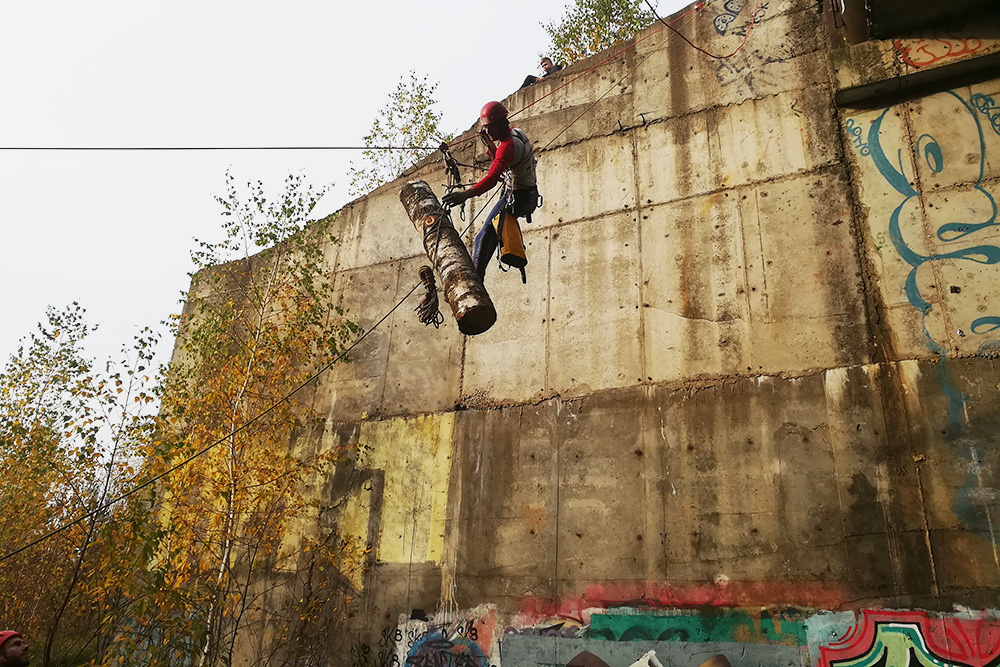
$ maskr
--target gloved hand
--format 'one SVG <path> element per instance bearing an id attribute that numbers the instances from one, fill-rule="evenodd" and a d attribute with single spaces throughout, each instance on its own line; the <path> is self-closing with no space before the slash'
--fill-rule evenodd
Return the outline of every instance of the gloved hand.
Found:
<path id="1" fill-rule="evenodd" d="M 444 195 L 442 198 L 442 205 L 446 208 L 450 208 L 460 206 L 468 197 L 464 191 L 454 191 Z"/>

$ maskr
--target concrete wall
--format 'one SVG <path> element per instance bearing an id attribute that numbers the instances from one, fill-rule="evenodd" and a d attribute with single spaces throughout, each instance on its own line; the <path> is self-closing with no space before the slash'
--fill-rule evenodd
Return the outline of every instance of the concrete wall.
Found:
<path id="1" fill-rule="evenodd" d="M 624 667 L 652 647 L 666 665 L 697 665 L 721 651 L 736 665 L 903 664 L 911 653 L 924 664 L 997 664 L 999 630 L 993 613 L 967 611 L 1000 607 L 998 536 L 1000 349 L 997 198 L 1000 185 L 1000 79 L 870 109 L 836 108 L 836 92 L 858 85 L 857 57 L 832 53 L 819 7 L 809 0 L 769 0 L 744 49 L 730 59 L 710 59 L 655 25 L 623 53 L 549 97 L 545 95 L 611 54 L 597 56 L 507 98 L 516 122 L 533 139 L 545 203 L 525 230 L 528 284 L 491 266 L 486 283 L 500 314 L 496 326 L 474 339 L 460 336 L 448 312 L 440 331 L 417 323 L 414 296 L 327 375 L 315 398 L 328 414 L 327 441 L 358 445 L 358 457 L 329 492 L 342 533 L 370 546 L 372 562 L 345 575 L 358 594 L 348 631 L 336 636 L 330 664 L 445 664 L 444 656 L 468 656 L 467 665 L 562 665 L 584 649 Z M 346 207 L 335 221 L 342 242 L 327 249 L 343 308 L 368 329 L 416 284 L 422 244 L 397 199 L 404 178 Z M 676 24 L 694 41 L 719 55 L 733 50 L 747 30 L 751 5 L 716 3 Z M 888 43 L 870 43 L 866 55 L 890 78 L 902 52 Z M 441 163 L 431 159 L 407 175 L 438 186 L 446 181 Z M 461 162 L 486 159 L 474 142 L 457 151 Z M 489 205 L 483 197 L 470 203 L 470 217 Z"/>

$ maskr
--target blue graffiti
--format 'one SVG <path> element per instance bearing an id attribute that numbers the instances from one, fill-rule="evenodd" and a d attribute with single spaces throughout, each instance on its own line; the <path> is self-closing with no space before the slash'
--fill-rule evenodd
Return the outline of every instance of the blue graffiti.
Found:
<path id="1" fill-rule="evenodd" d="M 845 129 L 852 138 L 851 139 L 852 143 L 859 149 L 862 156 L 866 156 L 870 155 L 870 150 L 862 138 L 863 131 L 861 127 L 857 125 L 853 118 L 848 118 L 845 124 Z"/>
<path id="2" fill-rule="evenodd" d="M 949 427 L 953 433 L 959 432 L 964 422 L 965 406 L 970 397 L 959 390 L 949 378 L 945 363 L 950 350 L 946 344 L 935 340 L 928 330 L 925 319 L 933 306 L 922 293 L 917 281 L 919 269 L 927 263 L 937 261 L 963 261 L 986 265 L 1000 264 L 1000 246 L 982 244 L 941 252 L 921 253 L 912 248 L 904 237 L 900 220 L 902 212 L 911 199 L 922 196 L 906 176 L 903 164 L 903 149 L 898 149 L 891 159 L 882 144 L 880 135 L 883 122 L 891 109 L 887 108 L 870 126 L 866 146 L 875 166 L 893 189 L 905 198 L 894 210 L 889 218 L 889 236 L 894 249 L 911 268 L 904 282 L 904 290 L 909 304 L 921 313 L 923 332 L 928 349 L 939 357 L 938 374 L 943 389 L 949 400 Z M 972 106 L 956 94 L 948 91 L 968 113 L 974 122 L 978 133 L 979 171 L 974 190 L 981 194 L 989 204 L 988 219 L 979 222 L 953 221 L 938 226 L 934 233 L 941 242 L 950 243 L 990 227 L 1000 226 L 997 221 L 998 208 L 995 199 L 982 187 L 985 165 L 986 145 L 982 126 Z M 931 134 L 924 133 L 916 140 L 916 154 L 934 174 L 941 173 L 945 167 L 946 153 Z M 967 328 L 975 335 L 987 334 L 1000 328 L 1000 317 L 991 315 L 974 319 Z M 848 131 L 856 137 L 856 129 L 852 127 Z M 991 349 L 995 341 L 983 344 Z"/>
<path id="3" fill-rule="evenodd" d="M 971 96 L 970 101 L 973 106 L 988 119 L 994 132 L 1000 135 L 1000 107 L 997 106 L 993 97 L 980 93 Z"/>
<path id="4" fill-rule="evenodd" d="M 977 208 L 985 219 L 949 221 L 936 227 L 934 234 L 939 241 L 950 246 L 942 251 L 918 252 L 906 242 L 901 225 L 901 214 L 910 201 L 924 196 L 907 177 L 903 164 L 903 149 L 888 154 L 881 141 L 882 124 L 891 109 L 885 109 L 869 128 L 866 147 L 873 163 L 886 181 L 904 199 L 889 216 L 889 238 L 894 249 L 910 268 L 903 285 L 909 304 L 921 314 L 921 324 L 926 346 L 937 358 L 937 378 L 949 402 L 948 413 L 949 432 L 959 445 L 958 454 L 969 468 L 968 476 L 955 495 L 953 510 L 969 529 L 989 540 L 996 539 L 990 522 L 988 497 L 991 492 L 983 478 L 988 471 L 983 464 L 984 449 L 958 436 L 965 426 L 965 406 L 972 398 L 956 386 L 949 375 L 946 363 L 950 350 L 947 344 L 936 340 L 927 328 L 927 317 L 933 305 L 921 292 L 917 278 L 919 269 L 930 262 L 969 262 L 986 266 L 1000 264 L 1000 247 L 990 244 L 980 244 L 954 249 L 953 243 L 998 225 L 998 208 L 994 197 L 983 188 L 986 158 L 986 137 L 979 115 L 984 115 L 1000 135 L 1000 112 L 992 98 L 981 94 L 973 95 L 968 103 L 954 92 L 948 91 L 974 121 L 978 140 L 978 174 L 972 188 L 987 204 Z M 947 152 L 931 134 L 923 133 L 915 141 L 915 156 L 924 162 L 933 174 L 942 173 L 948 160 L 956 161 L 956 154 L 965 159 L 965 151 Z M 979 316 L 968 323 L 968 330 L 974 336 L 984 336 L 1000 330 L 1000 315 Z M 1000 340 L 993 339 L 980 344 L 977 354 L 990 357 L 1000 356 Z M 851 137 L 857 137 L 857 127 L 847 129 Z"/>
<path id="5" fill-rule="evenodd" d="M 405 661 L 405 665 L 409 667 L 489 667 L 489 661 L 476 642 L 459 637 L 450 638 L 440 629 L 433 629 L 425 633 L 412 647 Z"/>

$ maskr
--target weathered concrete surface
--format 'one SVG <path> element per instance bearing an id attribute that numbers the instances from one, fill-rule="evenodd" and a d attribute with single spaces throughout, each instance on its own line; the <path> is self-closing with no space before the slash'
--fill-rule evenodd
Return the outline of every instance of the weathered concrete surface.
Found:
<path id="1" fill-rule="evenodd" d="M 537 627 L 615 607 L 737 607 L 748 610 L 792 606 L 826 610 L 873 604 L 893 608 L 936 608 L 957 603 L 976 608 L 990 605 L 1000 579 L 992 530 L 999 515 L 991 495 L 1000 458 L 993 407 L 1000 399 L 1000 373 L 989 360 L 963 360 L 957 374 L 981 378 L 981 402 L 969 409 L 970 430 L 958 441 L 939 426 L 948 401 L 939 391 L 935 360 L 830 369 L 804 378 L 746 378 L 697 388 L 633 387 L 597 392 L 580 399 L 447 414 L 441 418 L 402 418 L 357 424 L 365 454 L 357 468 L 382 471 L 384 502 L 355 518 L 381 562 L 367 575 L 361 590 L 381 611 L 364 616 L 358 631 L 371 638 L 411 609 L 438 610 L 444 598 L 461 609 L 489 603 L 516 628 Z M 578 643 L 562 642 L 559 654 Z"/>
<path id="2" fill-rule="evenodd" d="M 716 580 L 801 582 L 799 605 L 814 600 L 810 582 L 836 582 L 844 601 L 855 595 L 865 598 L 921 597 L 933 588 L 912 452 L 889 446 L 888 426 L 878 395 L 884 381 L 876 367 L 858 367 L 790 381 L 748 379 L 695 391 L 635 388 L 602 393 L 568 403 L 555 400 L 536 406 L 460 414 L 456 429 L 462 496 L 453 500 L 459 505 L 458 583 L 475 601 L 506 602 L 506 595 L 560 598 L 582 592 L 591 581 L 669 581 L 676 586 Z M 765 596 L 758 604 L 778 602 Z"/>
<path id="3" fill-rule="evenodd" d="M 793 651 L 761 664 L 831 664 L 824 654 L 861 659 L 868 647 L 829 648 L 862 620 L 864 608 L 914 610 L 995 609 L 1000 581 L 1000 372 L 994 362 L 1000 347 L 1000 250 L 996 202 L 1000 189 L 1000 80 L 940 91 L 885 108 L 836 109 L 835 92 L 863 75 L 902 75 L 897 50 L 870 43 L 863 71 L 830 54 L 818 7 L 809 0 L 769 1 L 745 48 L 727 61 L 707 59 L 654 25 L 608 64 L 549 97 L 541 97 L 610 54 L 599 55 L 507 98 L 512 111 L 541 99 L 514 119 L 534 141 L 544 205 L 525 228 L 528 285 L 491 267 L 486 281 L 500 317 L 489 333 L 466 339 L 448 318 L 439 331 L 419 325 L 409 300 L 352 353 L 352 363 L 333 367 L 313 399 L 327 414 L 327 438 L 347 438 L 364 452 L 337 473 L 323 492 L 345 500 L 337 519 L 340 529 L 367 548 L 369 561 L 343 564 L 358 597 L 345 643 L 418 661 L 444 646 L 512 665 L 499 648 L 505 630 L 556 634 L 556 662 L 587 636 L 593 614 L 609 609 L 697 609 L 709 626 L 721 608 L 741 609 L 755 618 L 777 607 L 848 612 L 822 616 L 814 639 L 763 636 L 760 643 Z M 341 243 L 326 250 L 343 308 L 367 330 L 415 285 L 423 252 L 397 201 L 401 179 L 350 205 L 333 223 Z M 727 1 L 678 22 L 687 35 L 717 54 L 739 45 L 752 4 Z M 894 650 L 934 648 L 935 624 L 900 611 L 882 628 Z M 444 183 L 442 163 L 430 158 L 402 178 Z M 461 162 L 486 159 L 472 142 L 455 151 Z M 992 660 L 1000 651 L 985 638 L 973 648 Z M 482 196 L 467 205 L 470 217 L 490 206 Z M 708 635 L 713 642 L 746 643 L 744 637 Z M 947 651 L 934 659 L 966 664 Z M 480 219 L 463 236 L 471 244 Z"/>

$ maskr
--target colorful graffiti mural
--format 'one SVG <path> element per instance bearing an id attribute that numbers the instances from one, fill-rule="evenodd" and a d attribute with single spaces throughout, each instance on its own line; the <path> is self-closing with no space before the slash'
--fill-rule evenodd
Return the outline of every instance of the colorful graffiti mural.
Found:
<path id="1" fill-rule="evenodd" d="M 404 665 L 430 667 L 494 667 L 498 662 L 489 657 L 497 653 L 498 642 L 495 633 L 497 618 L 496 608 L 492 605 L 482 605 L 462 612 L 452 611 L 435 614 L 429 621 L 420 611 L 420 618 L 410 618 L 402 614 L 397 625 L 383 627 L 377 645 L 358 641 L 350 649 L 350 667 L 400 667 Z"/>
<path id="2" fill-rule="evenodd" d="M 862 620 L 840 641 L 820 648 L 819 667 L 989 667 L 1000 665 L 1000 622 L 985 615 L 977 619 L 949 617 L 931 618 L 924 611 L 864 611 Z"/>
<path id="3" fill-rule="evenodd" d="M 451 633 L 442 629 L 434 629 L 427 632 L 416 642 L 407 655 L 404 664 L 413 667 L 489 667 L 489 661 L 474 637 L 464 637 L 458 633 Z"/>
<path id="4" fill-rule="evenodd" d="M 496 608 L 492 605 L 483 605 L 460 612 L 455 611 L 436 614 L 427 620 L 401 618 L 392 635 L 395 650 L 392 660 L 393 665 L 440 666 L 490 667 L 490 656 L 496 654 L 497 644 L 495 633 L 497 621 Z"/>
<path id="5" fill-rule="evenodd" d="M 662 615 L 627 613 L 595 613 L 590 617 L 589 637 L 611 641 L 677 641 L 702 643 L 724 641 L 731 642 L 774 643 L 794 646 L 806 644 L 806 633 L 803 614 L 794 611 L 761 609 L 751 610 L 721 610 L 714 614 L 673 613 Z"/>
<path id="6" fill-rule="evenodd" d="M 923 610 L 828 612 L 798 608 L 729 607 L 724 609 L 649 609 L 638 607 L 594 611 L 588 615 L 589 624 L 555 622 L 527 627 L 516 622 L 500 637 L 496 631 L 506 619 L 490 604 L 450 614 L 448 623 L 401 618 L 397 627 L 384 629 L 378 649 L 358 644 L 351 651 L 351 664 L 357 667 L 563 667 L 590 655 L 611 667 L 648 664 L 644 660 L 652 654 L 664 665 L 695 667 L 704 664 L 725 664 L 719 656 L 730 659 L 733 665 L 768 664 L 770 667 L 1000 667 L 1000 613 L 988 609 L 978 613 L 932 614 Z M 717 663 L 704 663 L 713 654 Z"/>

